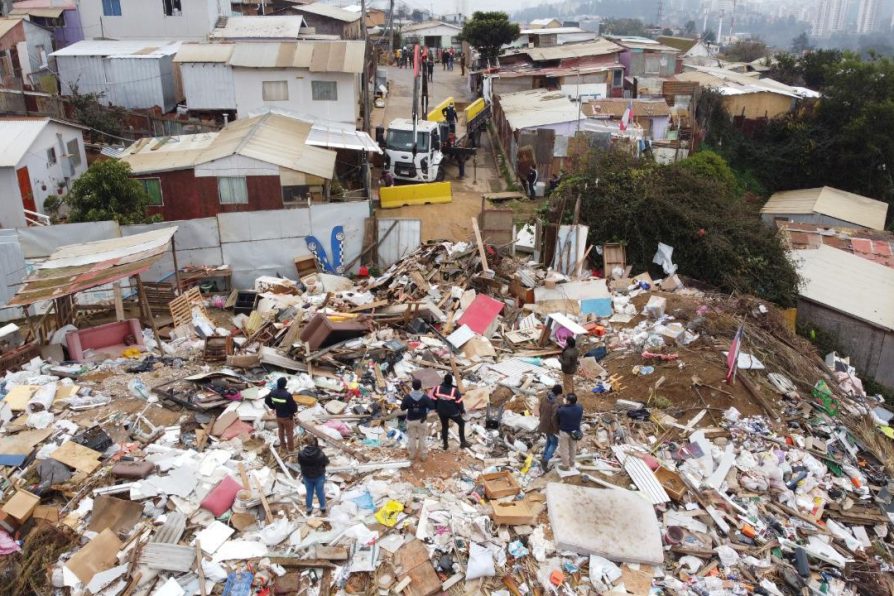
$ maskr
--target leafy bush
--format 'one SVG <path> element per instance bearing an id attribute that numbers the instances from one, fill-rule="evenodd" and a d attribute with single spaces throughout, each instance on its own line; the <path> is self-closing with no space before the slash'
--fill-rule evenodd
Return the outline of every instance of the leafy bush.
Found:
<path id="1" fill-rule="evenodd" d="M 80 222 L 114 220 L 121 224 L 145 223 L 158 220 L 145 214 L 150 199 L 139 181 L 130 178 L 131 169 L 127 163 L 115 160 L 102 160 L 93 163 L 84 174 L 73 183 L 72 188 L 65 199 L 71 210 L 69 221 Z"/>
<path id="2" fill-rule="evenodd" d="M 725 162 L 717 155 L 695 156 L 675 165 L 660 165 L 636 158 L 619 150 L 592 152 L 563 183 L 560 191 L 570 197 L 581 196 L 581 222 L 589 225 L 589 243 L 626 242 L 628 263 L 638 270 L 649 270 L 664 276 L 651 262 L 659 242 L 674 246 L 674 261 L 681 273 L 713 285 L 724 291 L 749 293 L 785 306 L 795 305 L 799 278 L 778 236 L 762 223 L 755 208 L 738 198 L 738 185 Z"/>

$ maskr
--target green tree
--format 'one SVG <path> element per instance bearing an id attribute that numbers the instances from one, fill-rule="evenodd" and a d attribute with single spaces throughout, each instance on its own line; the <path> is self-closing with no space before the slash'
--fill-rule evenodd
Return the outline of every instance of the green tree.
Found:
<path id="1" fill-rule="evenodd" d="M 114 160 L 101 160 L 93 163 L 84 174 L 73 183 L 71 191 L 64 198 L 70 209 L 69 222 L 80 222 L 114 220 L 121 224 L 145 223 L 154 219 L 146 215 L 149 198 L 141 183 L 130 177 L 131 171 L 130 166 L 125 162 Z"/>
<path id="2" fill-rule="evenodd" d="M 563 183 L 560 192 L 584 198 L 581 204 L 581 221 L 589 226 L 589 243 L 594 244 L 620 241 L 626 243 L 628 262 L 641 271 L 651 269 L 659 275 L 651 261 L 659 241 L 674 246 L 674 260 L 682 274 L 704 281 L 723 290 L 750 293 L 785 306 L 794 304 L 797 295 L 798 277 L 777 235 L 761 222 L 755 207 L 739 199 L 729 178 L 728 167 L 717 155 L 695 156 L 676 165 L 659 165 L 649 160 L 638 159 L 620 150 L 593 151 Z"/>
<path id="3" fill-rule="evenodd" d="M 735 174 L 726 161 L 716 152 L 709 150 L 704 150 L 696 153 L 678 163 L 677 167 L 691 173 L 697 177 L 705 179 L 712 179 L 722 186 L 725 192 L 732 194 L 738 194 L 739 189 Z"/>
<path id="4" fill-rule="evenodd" d="M 703 33 L 701 37 L 702 41 L 709 44 L 716 42 L 716 32 L 710 29 L 706 29 Z"/>
<path id="5" fill-rule="evenodd" d="M 808 36 L 806 32 L 802 32 L 796 37 L 792 41 L 792 51 L 797 54 L 801 54 L 805 52 L 811 48 Z"/>
<path id="6" fill-rule="evenodd" d="M 121 136 L 122 126 L 126 120 L 126 110 L 117 106 L 104 105 L 102 101 L 105 93 L 79 93 L 79 87 L 75 84 L 70 87 L 68 99 L 74 110 L 74 118 L 80 123 L 92 129 L 97 132 L 106 133 L 113 136 Z"/>
<path id="7" fill-rule="evenodd" d="M 688 20 L 685 24 L 682 30 L 682 35 L 688 37 L 693 37 L 696 33 L 696 24 L 694 20 Z"/>
<path id="8" fill-rule="evenodd" d="M 460 39 L 467 42 L 479 51 L 483 60 L 488 63 L 492 62 L 498 55 L 501 47 L 514 41 L 520 34 L 519 24 L 510 22 L 507 14 L 503 12 L 482 12 L 476 11 L 471 18 L 466 21 L 460 34 Z"/>
<path id="9" fill-rule="evenodd" d="M 647 36 L 648 32 L 642 20 L 634 18 L 610 18 L 603 21 L 600 26 L 600 34 L 620 36 Z"/>
<path id="10" fill-rule="evenodd" d="M 819 49 L 814 51 L 808 52 L 801 57 L 799 64 L 801 75 L 804 85 L 811 89 L 822 91 L 826 85 L 827 74 L 829 70 L 837 68 L 845 56 L 838 50 Z"/>
<path id="11" fill-rule="evenodd" d="M 799 61 L 794 55 L 787 52 L 779 52 L 774 57 L 774 61 L 768 74 L 769 78 L 788 85 L 802 85 L 802 78 Z"/>
<path id="12" fill-rule="evenodd" d="M 756 39 L 750 40 L 741 40 L 727 46 L 723 49 L 723 56 L 726 60 L 734 62 L 750 62 L 769 55 L 769 51 L 767 45 L 762 40 Z"/>

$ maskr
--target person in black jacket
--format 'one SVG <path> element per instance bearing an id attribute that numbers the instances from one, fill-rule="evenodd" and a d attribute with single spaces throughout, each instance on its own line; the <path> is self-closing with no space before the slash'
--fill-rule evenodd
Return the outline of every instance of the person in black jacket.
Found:
<path id="1" fill-rule="evenodd" d="M 435 403 L 421 389 L 421 382 L 418 378 L 412 381 L 412 391 L 403 398 L 400 409 L 407 412 L 406 421 L 408 440 L 408 454 L 410 460 L 415 460 L 417 453 L 422 461 L 427 459 L 426 444 L 429 428 L 426 422 L 428 412 L 435 409 Z"/>
<path id="2" fill-rule="evenodd" d="M 325 470 L 330 460 L 321 449 L 315 436 L 309 434 L 305 440 L 305 447 L 299 452 L 298 459 L 306 492 L 306 510 L 309 517 L 313 512 L 313 496 L 316 494 L 320 507 L 321 514 L 326 515 L 325 482 Z"/>
<path id="3" fill-rule="evenodd" d="M 297 406 L 290 392 L 286 390 L 287 381 L 285 377 L 280 377 L 277 381 L 277 388 L 273 390 L 266 396 L 265 403 L 268 407 L 275 410 L 278 428 L 280 448 L 284 446 L 290 452 L 294 451 L 294 421 L 293 417 L 297 411 Z"/>
<path id="4" fill-rule="evenodd" d="M 445 373 L 442 384 L 435 388 L 433 396 L 436 400 L 436 408 L 441 424 L 441 436 L 444 450 L 448 450 L 448 430 L 450 421 L 454 421 L 458 427 L 460 438 L 460 448 L 466 448 L 470 446 L 466 441 L 464 431 L 464 420 L 462 416 L 465 412 L 461 393 L 453 384 L 453 376 Z"/>

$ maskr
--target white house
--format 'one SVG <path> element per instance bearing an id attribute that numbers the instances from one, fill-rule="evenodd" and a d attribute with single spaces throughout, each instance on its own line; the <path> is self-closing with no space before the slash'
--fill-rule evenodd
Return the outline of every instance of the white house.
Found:
<path id="1" fill-rule="evenodd" d="M 278 43 L 250 42 L 227 44 L 184 44 L 175 58 L 180 67 L 187 108 L 191 111 L 214 111 L 235 112 L 239 119 L 265 107 L 283 109 L 313 121 L 318 119 L 355 126 L 359 115 L 360 75 L 363 62 L 364 44 L 360 41 L 320 41 L 316 40 Z"/>
<path id="2" fill-rule="evenodd" d="M 81 93 L 103 93 L 102 101 L 109 104 L 133 109 L 160 108 L 166 112 L 173 110 L 182 98 L 182 93 L 175 71 L 173 60 L 180 46 L 180 41 L 142 40 L 85 40 L 71 45 L 53 53 L 63 94 L 71 94 L 74 87 Z"/>
<path id="3" fill-rule="evenodd" d="M 0 228 L 23 227 L 39 219 L 34 213 L 42 213 L 45 200 L 51 196 L 60 196 L 69 190 L 70 184 L 86 170 L 87 162 L 82 134 L 86 128 L 71 123 L 49 118 L 10 118 L 0 120 Z"/>
<path id="4" fill-rule="evenodd" d="M 266 16 L 235 16 L 226 18 L 210 33 L 209 38 L 213 41 L 287 41 L 296 40 L 302 38 L 303 18 L 299 15 L 268 15 Z"/>
<path id="5" fill-rule="evenodd" d="M 79 11 L 85 39 L 149 39 L 160 38 L 186 40 L 205 40 L 217 24 L 220 17 L 227 17 L 232 14 L 230 0 L 79 0 Z"/>
<path id="6" fill-rule="evenodd" d="M 428 47 L 437 48 L 462 47 L 457 38 L 463 27 L 441 21 L 424 21 L 426 22 L 416 23 L 402 27 L 400 33 L 403 39 L 408 40 L 415 40 L 419 43 Z"/>

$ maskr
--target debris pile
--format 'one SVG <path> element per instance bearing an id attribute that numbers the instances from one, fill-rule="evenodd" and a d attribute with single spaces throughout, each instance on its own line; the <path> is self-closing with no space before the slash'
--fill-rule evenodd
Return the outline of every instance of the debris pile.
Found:
<path id="1" fill-rule="evenodd" d="M 261 276 L 251 290 L 235 290 L 228 296 L 186 291 L 170 301 L 170 323 L 126 337 L 117 351 L 85 343 L 77 362 L 36 356 L 2 378 L 0 581 L 11 593 L 130 594 L 320 594 L 549 593 L 790 594 L 891 594 L 894 449 L 890 442 L 890 412 L 866 392 L 846 360 L 833 353 L 824 361 L 786 328 L 776 310 L 749 299 L 717 296 L 690 289 L 673 273 L 661 281 L 620 268 L 605 278 L 573 279 L 475 243 L 436 243 L 423 246 L 377 276 L 354 279 L 313 272 L 296 281 Z M 401 404 L 414 383 L 431 396 L 449 374 L 463 405 L 441 444 L 434 411 L 426 421 L 427 456 L 407 459 L 410 428 Z M 575 393 L 584 413 L 572 466 L 543 460 L 547 439 L 538 416 L 546 392 L 564 384 Z M 281 378 L 297 406 L 294 451 L 281 443 L 270 401 Z M 324 500 L 305 501 L 309 487 L 297 452 L 314 441 L 326 454 Z M 567 348 L 575 344 L 578 364 L 569 374 Z"/>

